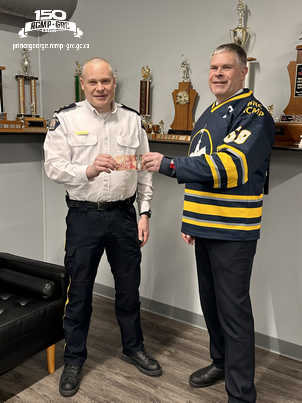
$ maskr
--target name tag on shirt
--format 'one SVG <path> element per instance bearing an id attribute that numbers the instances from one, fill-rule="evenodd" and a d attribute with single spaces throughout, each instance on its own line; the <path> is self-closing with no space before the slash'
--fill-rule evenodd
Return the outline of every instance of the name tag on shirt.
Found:
<path id="1" fill-rule="evenodd" d="M 88 131 L 77 131 L 79 132 L 75 132 L 75 135 L 88 135 Z"/>

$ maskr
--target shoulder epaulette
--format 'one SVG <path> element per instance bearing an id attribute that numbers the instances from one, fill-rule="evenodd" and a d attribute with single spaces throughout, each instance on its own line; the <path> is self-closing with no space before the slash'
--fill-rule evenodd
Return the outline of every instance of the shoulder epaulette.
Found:
<path id="1" fill-rule="evenodd" d="M 124 108 L 133 112 L 134 112 L 140 116 L 139 112 L 134 109 L 124 105 L 125 104 L 121 104 L 123 108 Z"/>
<path id="2" fill-rule="evenodd" d="M 68 105 L 65 105 L 65 106 L 58 108 L 59 109 L 55 110 L 55 113 L 58 113 L 62 111 L 63 110 L 69 109 L 75 107 L 76 105 L 76 103 L 72 103 Z"/>

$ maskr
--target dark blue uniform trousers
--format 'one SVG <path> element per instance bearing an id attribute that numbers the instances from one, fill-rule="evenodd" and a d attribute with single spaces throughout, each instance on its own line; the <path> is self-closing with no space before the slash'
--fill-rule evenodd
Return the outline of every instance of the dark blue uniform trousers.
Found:
<path id="1" fill-rule="evenodd" d="M 129 352 L 136 352 L 143 349 L 143 338 L 140 321 L 140 308 L 139 295 L 141 254 L 138 233 L 135 208 L 132 204 L 118 208 L 105 210 L 87 209 L 85 201 L 80 208 L 69 208 L 66 220 L 67 226 L 65 252 L 65 266 L 70 276 L 70 281 L 64 319 L 65 346 L 64 357 L 65 364 L 81 366 L 87 358 L 87 352 L 86 343 L 92 311 L 92 297 L 93 287 L 99 263 L 105 249 L 115 283 L 115 308 L 117 320 L 120 327 L 123 348 Z"/>
<path id="2" fill-rule="evenodd" d="M 256 392 L 254 384 L 255 357 L 254 323 L 249 292 L 251 274 L 253 261 L 256 250 L 257 241 L 236 242 L 196 238 L 195 243 L 195 249 L 201 305 L 210 337 L 210 354 L 215 366 L 225 370 L 225 383 L 230 403 L 245 402 L 254 403 L 256 399 Z"/>

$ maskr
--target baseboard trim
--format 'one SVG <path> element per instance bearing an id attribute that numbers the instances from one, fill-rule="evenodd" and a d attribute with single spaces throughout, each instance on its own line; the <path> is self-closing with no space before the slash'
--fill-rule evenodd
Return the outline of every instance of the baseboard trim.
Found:
<path id="1" fill-rule="evenodd" d="M 198 314 L 179 308 L 142 297 L 141 298 L 141 308 L 148 311 L 176 320 L 204 329 L 206 329 L 206 326 L 203 315 Z M 291 358 L 302 361 L 302 346 L 272 337 L 256 332 L 255 334 L 256 346 L 275 353 Z M 113 299 L 115 298 L 115 289 L 95 282 L 94 293 Z"/>

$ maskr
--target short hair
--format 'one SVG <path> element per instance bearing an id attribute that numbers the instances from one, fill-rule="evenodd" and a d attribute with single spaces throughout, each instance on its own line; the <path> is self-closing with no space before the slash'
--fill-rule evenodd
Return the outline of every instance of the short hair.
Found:
<path id="1" fill-rule="evenodd" d="M 244 49 L 240 46 L 234 43 L 227 43 L 229 44 L 224 44 L 219 46 L 212 52 L 211 57 L 211 58 L 216 54 L 224 52 L 230 52 L 236 54 L 238 64 L 243 65 L 241 66 L 246 66 L 247 62 L 247 55 Z"/>
<path id="2" fill-rule="evenodd" d="M 113 78 L 114 76 L 114 74 L 113 69 L 109 62 L 106 60 L 102 58 L 98 57 L 95 57 L 90 59 L 83 65 L 82 69 L 81 76 L 83 79 L 85 74 L 86 65 L 91 63 L 93 64 L 106 63 L 108 65 L 110 76 L 111 74 Z"/>

